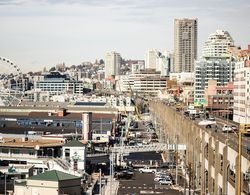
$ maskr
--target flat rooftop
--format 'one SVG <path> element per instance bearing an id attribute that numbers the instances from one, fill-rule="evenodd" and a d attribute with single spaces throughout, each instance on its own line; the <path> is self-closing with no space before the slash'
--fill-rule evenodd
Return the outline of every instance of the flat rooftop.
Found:
<path id="1" fill-rule="evenodd" d="M 51 147 L 61 146 L 64 145 L 64 142 L 60 140 L 46 139 L 28 139 L 27 141 L 23 141 L 25 140 L 21 138 L 9 138 L 5 137 L 5 138 L 0 139 L 0 147 L 5 147 L 22 148 L 36 148 Z"/>

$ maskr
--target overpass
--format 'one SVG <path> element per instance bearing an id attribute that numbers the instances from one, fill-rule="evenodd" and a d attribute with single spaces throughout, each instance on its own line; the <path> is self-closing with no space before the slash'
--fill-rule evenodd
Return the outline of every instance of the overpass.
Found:
<path id="1" fill-rule="evenodd" d="M 181 152 L 178 152 L 178 158 L 187 168 L 186 175 L 193 190 L 201 189 L 201 194 L 230 195 L 240 194 L 237 190 L 238 185 L 241 185 L 241 194 L 250 194 L 250 157 L 246 147 L 249 143 L 249 137 L 243 138 L 240 175 L 238 171 L 239 167 L 238 143 L 236 134 L 227 134 L 217 131 L 217 132 L 212 129 L 207 129 L 198 125 L 196 121 L 191 120 L 183 115 L 181 112 L 178 112 L 173 108 L 159 101 L 151 101 L 149 104 L 153 120 L 157 122 L 170 143 L 186 144 L 186 149 L 185 153 Z M 237 182 L 240 176 L 241 183 Z"/>
<path id="2" fill-rule="evenodd" d="M 124 154 L 130 153 L 147 152 L 153 152 L 153 151 L 157 152 L 169 150 L 186 150 L 186 145 L 184 144 L 171 144 L 157 143 L 153 143 L 155 144 L 151 144 L 139 146 L 116 146 L 111 149 L 112 152 L 115 153 L 126 153 Z"/>

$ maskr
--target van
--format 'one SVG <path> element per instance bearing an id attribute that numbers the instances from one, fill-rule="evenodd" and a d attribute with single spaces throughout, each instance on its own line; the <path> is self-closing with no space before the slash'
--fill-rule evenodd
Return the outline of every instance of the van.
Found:
<path id="1" fill-rule="evenodd" d="M 224 125 L 222 129 L 222 132 L 232 132 L 232 127 L 229 125 Z"/>

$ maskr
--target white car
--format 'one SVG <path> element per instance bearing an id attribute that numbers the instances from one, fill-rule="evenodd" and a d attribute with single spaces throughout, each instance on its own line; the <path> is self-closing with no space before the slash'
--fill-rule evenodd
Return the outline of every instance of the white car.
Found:
<path id="1" fill-rule="evenodd" d="M 155 173 L 156 171 L 156 169 L 151 169 L 148 167 L 143 167 L 145 168 L 140 168 L 139 171 L 141 173 Z"/>
<path id="2" fill-rule="evenodd" d="M 161 180 L 171 180 L 171 177 L 168 175 L 159 175 L 161 176 L 156 176 L 154 179 L 154 181 L 159 182 Z"/>
<path id="3" fill-rule="evenodd" d="M 159 181 L 160 185 L 172 185 L 173 184 L 172 180 L 168 179 L 164 179 Z"/>
<path id="4" fill-rule="evenodd" d="M 204 120 L 202 122 L 201 120 L 198 124 L 198 125 L 203 126 L 205 126 L 207 128 L 211 128 L 213 124 L 214 126 L 216 123 L 216 121 Z"/>
<path id="5" fill-rule="evenodd" d="M 228 125 L 224 125 L 222 129 L 222 132 L 232 132 L 233 128 L 232 130 L 232 126 Z"/>

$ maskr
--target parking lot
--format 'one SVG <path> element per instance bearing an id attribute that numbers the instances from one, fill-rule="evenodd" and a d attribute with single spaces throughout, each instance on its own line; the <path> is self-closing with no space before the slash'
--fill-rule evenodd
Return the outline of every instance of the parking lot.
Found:
<path id="1" fill-rule="evenodd" d="M 174 195 L 179 195 L 183 194 L 181 191 L 177 190 L 175 186 L 171 185 L 161 185 L 157 182 L 154 182 L 154 174 L 150 173 L 141 173 L 137 170 L 132 178 L 128 180 L 124 179 L 119 180 L 120 184 L 119 185 L 118 194 L 121 195 L 130 195 L 151 194 L 155 194 Z"/>

